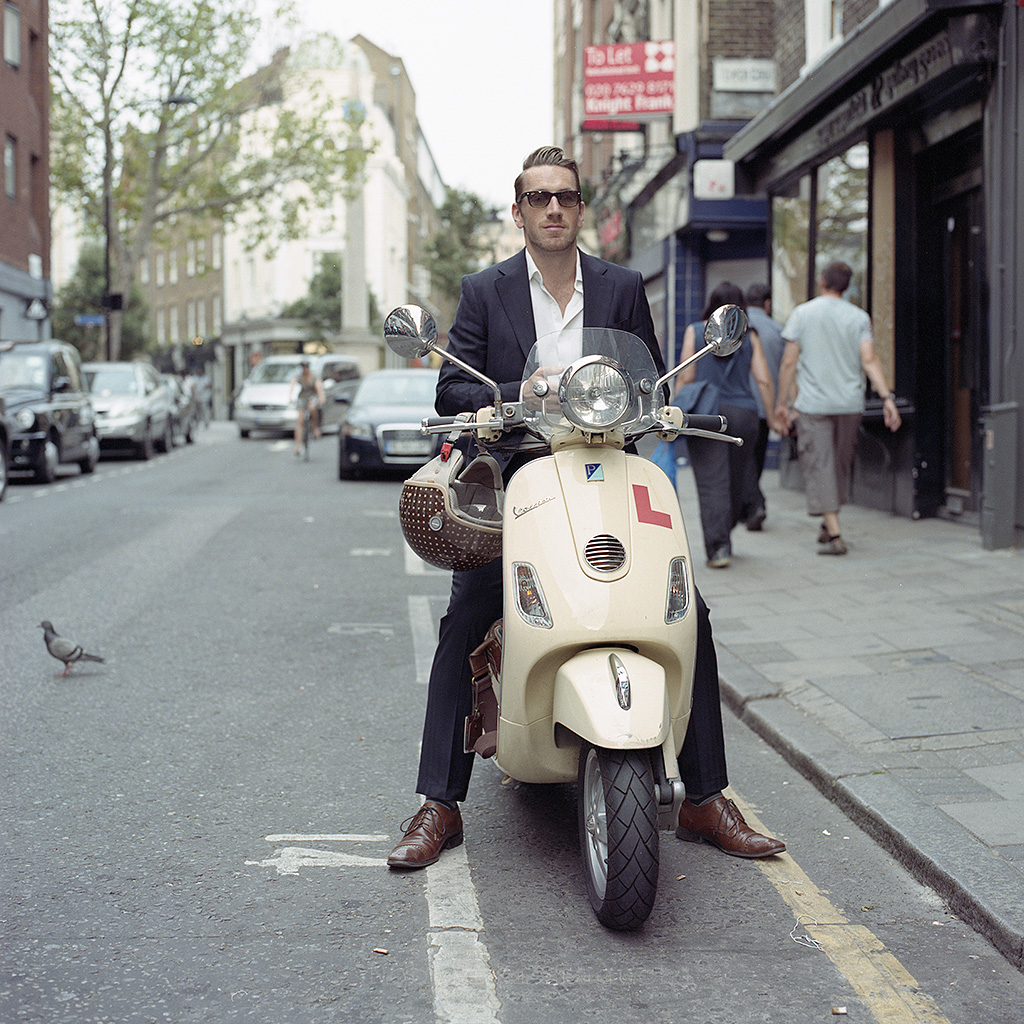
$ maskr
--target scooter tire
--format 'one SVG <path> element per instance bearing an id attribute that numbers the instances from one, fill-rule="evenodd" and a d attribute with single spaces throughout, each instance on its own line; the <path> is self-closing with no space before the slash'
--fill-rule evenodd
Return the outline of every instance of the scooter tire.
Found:
<path id="1" fill-rule="evenodd" d="M 626 931 L 638 928 L 645 922 L 654 905 L 659 872 L 658 813 L 654 779 L 649 752 L 644 750 L 611 750 L 584 743 L 580 753 L 577 800 L 581 855 L 587 892 L 598 920 L 609 929 Z"/>

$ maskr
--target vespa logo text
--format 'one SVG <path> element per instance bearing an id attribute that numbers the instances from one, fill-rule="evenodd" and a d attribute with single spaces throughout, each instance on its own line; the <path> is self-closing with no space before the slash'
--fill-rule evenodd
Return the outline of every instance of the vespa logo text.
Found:
<path id="1" fill-rule="evenodd" d="M 524 508 L 519 508 L 513 507 L 513 515 L 517 519 L 543 505 L 556 499 L 553 495 L 543 498 L 531 505 Z"/>

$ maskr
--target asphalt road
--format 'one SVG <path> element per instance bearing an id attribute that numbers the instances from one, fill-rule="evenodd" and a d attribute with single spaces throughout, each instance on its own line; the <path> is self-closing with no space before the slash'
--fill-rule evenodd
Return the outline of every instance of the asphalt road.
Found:
<path id="1" fill-rule="evenodd" d="M 14 480 L 0 509 L 0 730 L 3 923 L 0 1024 L 114 1022 L 433 1022 L 505 1024 L 591 1020 L 789 1024 L 840 1019 L 898 1024 L 1016 1024 L 1024 1007 L 1024 979 L 750 732 L 726 714 L 732 784 L 740 803 L 789 844 L 789 855 L 763 864 L 736 860 L 663 834 L 659 898 L 649 923 L 636 935 L 608 933 L 593 918 L 579 876 L 573 788 L 506 785 L 493 765 L 479 763 L 465 811 L 467 842 L 427 872 L 392 875 L 383 860 L 416 802 L 412 789 L 433 630 L 446 599 L 447 579 L 408 555 L 398 530 L 396 481 L 336 481 L 334 440 L 317 442 L 309 465 L 293 458 L 287 440 L 240 440 L 230 424 L 215 424 L 193 445 L 146 463 L 104 460 L 93 477 L 66 475 L 52 487 Z M 75 667 L 67 679 L 45 651 L 38 623 L 45 618 L 107 661 Z"/>

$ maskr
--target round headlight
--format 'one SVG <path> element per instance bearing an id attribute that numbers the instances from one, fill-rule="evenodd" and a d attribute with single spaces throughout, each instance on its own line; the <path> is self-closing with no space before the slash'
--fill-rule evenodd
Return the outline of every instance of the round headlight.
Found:
<path id="1" fill-rule="evenodd" d="M 573 363 L 563 374 L 559 384 L 559 400 L 566 418 L 581 429 L 596 431 L 605 431 L 613 428 L 623 421 L 633 405 L 633 384 L 615 360 L 602 356 L 590 356 Z"/>
<path id="2" fill-rule="evenodd" d="M 19 427 L 25 430 L 31 429 L 35 422 L 35 414 L 33 410 L 25 408 L 18 411 L 15 415 L 15 420 Z"/>

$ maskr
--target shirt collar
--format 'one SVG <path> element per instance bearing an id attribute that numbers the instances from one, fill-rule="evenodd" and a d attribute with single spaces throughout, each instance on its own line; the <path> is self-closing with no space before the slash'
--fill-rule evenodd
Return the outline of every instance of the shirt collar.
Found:
<path id="1" fill-rule="evenodd" d="M 541 273 L 528 249 L 524 249 L 527 263 L 528 273 L 528 280 L 535 281 L 543 285 L 543 279 Z M 575 287 L 582 291 L 582 274 L 580 254 L 580 248 L 576 247 L 576 254 Z"/>

